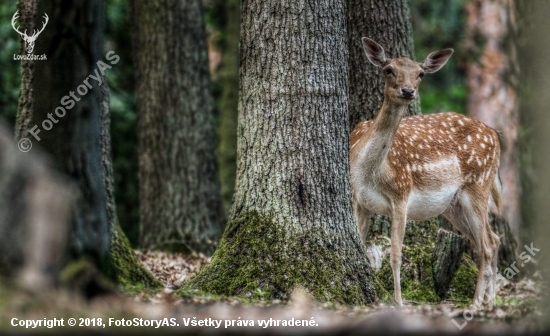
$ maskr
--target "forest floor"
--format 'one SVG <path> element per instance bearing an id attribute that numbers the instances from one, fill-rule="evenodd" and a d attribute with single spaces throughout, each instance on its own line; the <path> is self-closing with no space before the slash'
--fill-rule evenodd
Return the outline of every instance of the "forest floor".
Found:
<path id="1" fill-rule="evenodd" d="M 491 311 L 481 311 L 474 314 L 459 305 L 448 302 L 426 305 L 407 301 L 404 308 L 396 308 L 390 303 L 379 303 L 367 306 L 356 307 L 312 301 L 303 288 L 293 291 L 290 302 L 269 301 L 245 302 L 237 298 L 215 299 L 206 297 L 196 298 L 182 298 L 174 293 L 178 286 L 210 262 L 210 258 L 203 255 L 186 256 L 161 252 L 147 252 L 135 251 L 136 258 L 164 284 L 165 288 L 158 293 L 143 293 L 130 297 L 118 291 L 88 298 L 68 290 L 61 290 L 51 293 L 34 293 L 18 290 L 10 290 L 9 286 L 0 286 L 0 332 L 29 331 L 23 328 L 16 329 L 9 324 L 13 317 L 21 319 L 68 318 L 72 316 L 86 325 L 86 318 L 101 318 L 104 325 L 111 321 L 137 317 L 145 320 L 174 318 L 179 326 L 161 327 L 164 333 L 176 332 L 210 333 L 214 332 L 231 333 L 256 333 L 264 327 L 258 325 L 258 320 L 306 320 L 311 323 L 312 327 L 268 327 L 265 331 L 274 334 L 291 331 L 298 334 L 357 334 L 367 330 L 369 334 L 407 332 L 420 333 L 491 332 L 502 334 L 540 330 L 537 320 L 541 313 L 537 305 L 544 284 L 537 273 L 516 283 L 511 283 L 500 289 L 496 307 Z M 149 333 L 155 327 L 117 327 L 113 325 L 101 331 L 114 332 L 132 332 Z M 184 325 L 186 319 L 197 321 L 206 319 L 219 321 L 220 327 L 192 327 Z M 90 331 L 99 331 L 97 326 L 86 328 Z M 64 330 L 74 332 L 76 327 Z M 248 327 L 242 326 L 245 322 L 249 323 Z M 254 326 L 249 326 L 252 319 Z"/>

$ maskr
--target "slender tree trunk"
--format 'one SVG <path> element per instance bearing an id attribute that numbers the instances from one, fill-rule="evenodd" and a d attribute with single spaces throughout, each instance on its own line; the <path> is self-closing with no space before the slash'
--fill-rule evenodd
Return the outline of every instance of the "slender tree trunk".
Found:
<path id="1" fill-rule="evenodd" d="M 15 137 L 17 140 L 28 137 L 28 129 L 32 119 L 32 115 L 34 99 L 32 92 L 34 77 L 34 65 L 35 61 L 29 60 L 21 60 L 21 78 L 20 91 L 18 105 L 18 110 L 15 127 Z M 26 31 L 31 32 L 35 30 L 35 23 L 37 12 L 37 8 L 38 0 L 21 0 L 18 2 L 19 20 L 20 31 Z M 23 41 L 20 45 L 20 51 L 21 55 L 26 54 L 25 45 Z"/>
<path id="2" fill-rule="evenodd" d="M 60 4 L 50 0 L 41 0 L 38 6 L 38 13 L 47 13 L 50 22 L 36 41 L 35 54 L 46 54 L 48 58 L 44 61 L 34 61 L 34 83 L 33 87 L 34 103 L 32 118 L 40 139 L 39 143 L 54 159 L 59 169 L 71 176 L 76 181 L 80 193 L 74 208 L 74 235 L 73 248 L 78 253 L 86 253 L 101 258 L 106 257 L 109 251 L 109 230 L 103 172 L 101 164 L 102 156 L 100 145 L 100 94 L 97 81 L 89 80 L 90 90 L 83 81 L 98 68 L 96 61 L 102 59 L 103 1 L 95 1 L 77 2 L 67 1 Z M 74 102 L 72 108 L 60 101 L 65 97 Z M 36 144 L 38 139 L 31 137 Z M 37 15 L 39 20 L 44 15 Z M 77 98 L 70 98 L 71 93 Z M 34 127 L 29 126 L 30 133 Z"/>
<path id="3" fill-rule="evenodd" d="M 367 61 L 361 41 L 361 37 L 368 37 L 379 43 L 384 49 L 387 57 L 393 58 L 398 57 L 407 57 L 414 60 L 414 47 L 409 7 L 407 0 L 396 0 L 392 1 L 378 0 L 347 0 L 348 8 L 347 12 L 349 55 L 349 107 L 350 131 L 354 128 L 357 123 L 374 118 L 377 114 L 383 101 L 384 76 L 372 65 Z M 420 114 L 420 105 L 417 101 L 409 106 L 408 115 L 415 114 Z"/>
<path id="4" fill-rule="evenodd" d="M 158 288 L 162 284 L 138 262 L 134 255 L 127 238 L 120 227 L 116 212 L 114 181 L 112 157 L 110 129 L 111 121 L 109 91 L 106 77 L 103 77 L 103 83 L 101 87 L 101 105 L 100 112 L 102 163 L 103 168 L 105 189 L 107 193 L 107 212 L 109 224 L 111 240 L 109 257 L 102 264 L 104 272 L 112 279 L 123 286 L 128 290 L 132 291 L 137 286 L 144 286 L 148 288 Z"/>
<path id="5" fill-rule="evenodd" d="M 130 4 L 130 11 L 133 22 L 133 41 L 135 58 L 138 125 L 140 198 L 140 244 L 147 248 L 164 248 L 188 251 L 200 251 L 211 253 L 223 230 L 223 216 L 217 160 L 217 139 L 207 59 L 206 37 L 203 16 L 202 2 L 198 0 L 166 2 L 156 2 L 132 0 Z"/>
<path id="6" fill-rule="evenodd" d="M 515 38 L 516 28 L 516 15 L 513 0 L 472 0 L 467 3 L 466 38 L 472 57 L 467 67 L 468 103 L 468 113 L 471 117 L 483 122 L 499 131 L 501 135 L 501 154 L 499 174 L 503 187 L 502 196 L 502 214 L 508 221 L 513 234 L 517 240 L 520 234 L 521 220 L 520 202 L 521 184 L 519 173 L 519 147 L 518 143 L 519 123 L 518 96 L 518 82 L 519 66 L 516 54 Z"/>
<path id="7" fill-rule="evenodd" d="M 240 295 L 250 297 L 286 298 L 296 285 L 305 287 L 318 299 L 358 304 L 370 302 L 375 298 L 372 274 L 363 250 L 353 218 L 349 180 L 349 165 L 347 91 L 348 54 L 346 32 L 345 1 L 311 0 L 286 2 L 245 0 L 241 2 L 240 76 L 237 172 L 236 190 L 229 223 L 212 262 L 188 285 L 203 291 L 226 295 Z"/>
<path id="8" fill-rule="evenodd" d="M 228 0 L 225 4 L 227 15 L 227 21 L 225 29 L 224 48 L 223 53 L 223 90 L 220 115 L 220 126 L 219 130 L 220 138 L 219 155 L 221 186 L 225 212 L 227 215 L 231 204 L 235 187 L 236 171 L 237 126 L 238 112 L 239 62 L 239 27 L 240 21 L 239 0 Z"/>

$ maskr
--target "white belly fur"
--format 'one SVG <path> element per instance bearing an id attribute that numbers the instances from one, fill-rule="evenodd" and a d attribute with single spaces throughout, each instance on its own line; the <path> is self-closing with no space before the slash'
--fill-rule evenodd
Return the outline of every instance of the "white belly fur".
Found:
<path id="1" fill-rule="evenodd" d="M 409 196 L 407 207 L 407 218 L 411 220 L 425 220 L 436 216 L 442 213 L 449 205 L 459 188 L 454 185 L 448 185 L 436 190 L 421 191 L 413 189 Z"/>
<path id="2" fill-rule="evenodd" d="M 438 172 L 426 171 L 427 177 L 433 182 L 433 188 L 420 189 L 414 188 L 407 197 L 407 218 L 411 220 L 425 220 L 436 216 L 442 213 L 448 206 L 459 189 L 460 183 L 460 169 L 456 157 L 449 159 L 433 162 L 431 165 L 438 168 Z M 352 177 L 362 182 L 354 184 L 361 187 L 357 189 L 356 199 L 371 212 L 391 217 L 393 205 L 391 199 L 384 193 L 385 187 L 382 183 L 373 183 L 374 181 L 364 176 L 360 179 L 359 174 L 355 175 L 352 169 Z"/>
<path id="3" fill-rule="evenodd" d="M 449 205 L 459 188 L 457 185 L 448 185 L 436 190 L 422 190 L 413 189 L 409 196 L 407 204 L 407 218 L 410 220 L 425 220 L 436 216 L 442 213 Z M 392 206 L 389 199 L 375 189 L 367 188 L 363 191 L 361 200 L 364 206 L 370 211 L 377 214 L 388 216 L 392 217 Z"/>
<path id="4" fill-rule="evenodd" d="M 392 216 L 391 209 L 391 205 L 388 198 L 387 199 L 384 195 L 373 188 L 368 187 L 363 190 L 361 199 L 363 205 L 371 212 L 382 215 L 388 216 Z"/>

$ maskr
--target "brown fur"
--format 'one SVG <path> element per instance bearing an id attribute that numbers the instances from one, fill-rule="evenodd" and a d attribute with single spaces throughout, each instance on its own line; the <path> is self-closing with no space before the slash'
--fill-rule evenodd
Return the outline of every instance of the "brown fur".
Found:
<path id="1" fill-rule="evenodd" d="M 499 136 L 495 130 L 480 122 L 455 113 L 444 113 L 403 117 L 407 107 L 416 97 L 422 74 L 435 72 L 443 66 L 453 51 L 449 49 L 431 53 L 421 64 L 405 58 L 387 59 L 381 46 L 364 37 L 363 42 L 367 56 L 372 63 L 381 68 L 386 77 L 383 105 L 375 119 L 358 124 L 350 135 L 350 160 L 354 209 L 359 231 L 364 243 L 367 235 L 370 213 L 375 212 L 392 217 L 391 238 L 392 242 L 391 263 L 394 280 L 394 293 L 396 302 L 401 305 L 400 271 L 403 239 L 407 219 L 420 220 L 442 214 L 463 234 L 474 243 L 480 256 L 479 274 L 473 306 L 478 307 L 484 302 L 493 305 L 495 292 L 496 260 L 499 242 L 498 237 L 491 231 L 488 221 L 488 208 L 491 195 L 498 209 L 500 202 L 500 185 L 497 175 L 500 152 Z M 485 301 L 486 291 L 490 300 Z"/>
<path id="2" fill-rule="evenodd" d="M 464 177 L 463 185 L 478 185 L 481 178 L 484 183 L 494 183 L 489 178 L 495 174 L 500 152 L 498 136 L 495 130 L 480 122 L 456 113 L 440 113 L 436 114 L 410 116 L 402 118 L 394 137 L 387 158 L 390 178 L 395 178 L 395 187 L 397 194 L 411 189 L 413 184 L 421 188 L 432 181 L 423 179 L 430 168 L 429 163 L 455 154 L 458 158 Z M 350 138 L 351 154 L 352 162 L 361 148 L 360 143 L 368 140 L 369 128 L 374 124 L 373 119 L 358 124 L 352 132 Z M 500 201 L 497 191 L 494 191 L 495 202 Z"/>

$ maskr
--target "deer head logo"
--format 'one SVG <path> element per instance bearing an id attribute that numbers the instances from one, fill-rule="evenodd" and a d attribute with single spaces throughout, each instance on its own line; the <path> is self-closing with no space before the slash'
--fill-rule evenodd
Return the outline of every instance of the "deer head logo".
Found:
<path id="1" fill-rule="evenodd" d="M 39 31 L 35 30 L 31 36 L 26 35 L 26 29 L 24 32 L 20 32 L 18 26 L 16 29 L 15 22 L 18 17 L 18 10 L 14 15 L 12 19 L 12 26 L 15 31 L 20 34 L 23 39 L 25 42 L 25 48 L 28 54 L 32 53 L 34 48 L 35 42 L 40 33 L 43 31 L 49 20 L 49 19 L 46 13 L 44 13 L 44 17 L 45 21 L 43 22 L 43 26 Z"/>

